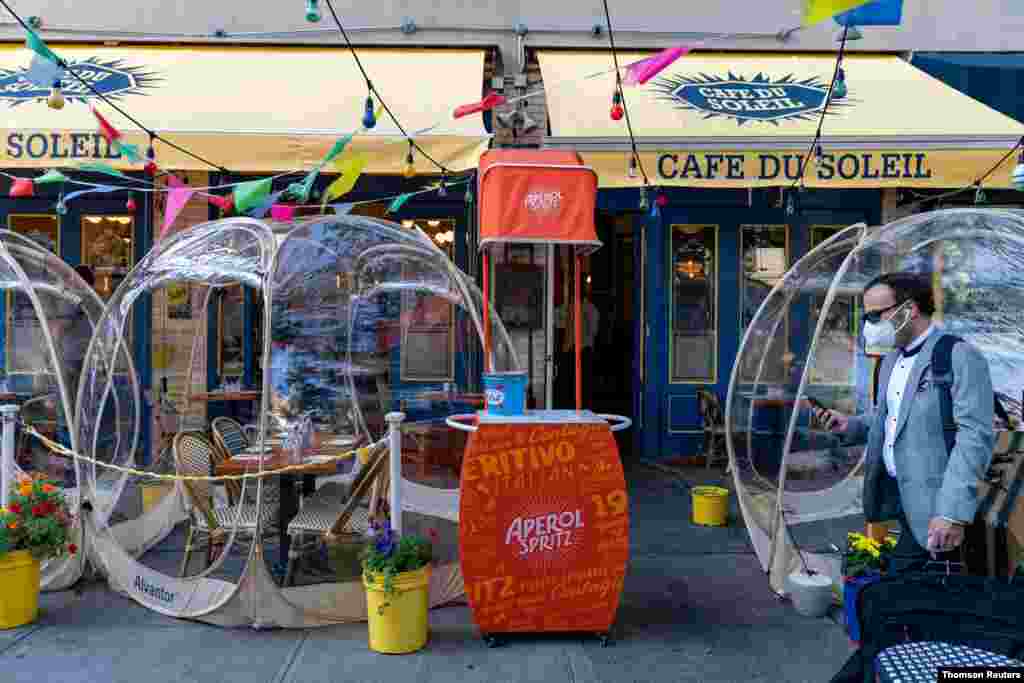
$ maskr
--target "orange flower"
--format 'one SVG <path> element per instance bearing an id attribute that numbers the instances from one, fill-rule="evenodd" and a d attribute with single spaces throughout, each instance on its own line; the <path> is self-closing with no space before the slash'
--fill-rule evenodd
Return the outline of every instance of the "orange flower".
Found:
<path id="1" fill-rule="evenodd" d="M 32 488 L 31 484 L 23 484 L 19 489 L 19 494 L 22 496 L 30 496 L 32 493 Z"/>
<path id="2" fill-rule="evenodd" d="M 8 528 L 12 530 L 16 530 L 18 527 L 18 523 L 17 521 L 13 521 L 8 524 Z"/>
<path id="3" fill-rule="evenodd" d="M 49 484 L 43 484 L 42 489 L 43 493 L 52 493 L 56 491 L 56 487 L 53 486 Z"/>

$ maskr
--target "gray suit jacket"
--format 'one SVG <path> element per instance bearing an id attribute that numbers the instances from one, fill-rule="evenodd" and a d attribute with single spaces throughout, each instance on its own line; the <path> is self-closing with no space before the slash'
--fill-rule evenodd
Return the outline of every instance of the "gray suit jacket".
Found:
<path id="1" fill-rule="evenodd" d="M 978 483 L 985 475 L 991 462 L 995 439 L 993 420 L 993 389 L 988 362 L 977 349 L 963 341 L 953 347 L 952 362 L 954 381 L 952 388 L 953 415 L 958 427 L 955 446 L 951 454 L 947 454 L 942 430 L 938 387 L 933 383 L 930 370 L 933 348 L 942 334 L 940 329 L 930 335 L 915 358 L 907 384 L 906 394 L 900 405 L 894 451 L 896 482 L 888 477 L 883 457 L 887 403 L 884 391 L 899 355 L 898 351 L 885 356 L 879 376 L 879 393 L 874 412 L 850 418 L 846 443 L 867 443 L 864 486 L 864 510 L 867 521 L 878 522 L 897 518 L 902 507 L 918 544 L 926 548 L 929 522 L 933 517 L 940 516 L 969 523 L 974 519 L 978 504 Z"/>

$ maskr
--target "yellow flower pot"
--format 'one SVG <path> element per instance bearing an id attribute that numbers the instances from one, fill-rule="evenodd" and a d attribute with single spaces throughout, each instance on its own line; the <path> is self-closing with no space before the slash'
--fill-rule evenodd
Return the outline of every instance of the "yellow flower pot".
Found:
<path id="1" fill-rule="evenodd" d="M 697 486 L 692 489 L 692 510 L 693 522 L 698 525 L 709 526 L 724 526 L 728 525 L 729 493 L 728 489 L 714 486 Z"/>
<path id="2" fill-rule="evenodd" d="M 402 654 L 414 652 L 423 648 L 427 642 L 430 566 L 428 565 L 421 569 L 396 575 L 393 582 L 394 593 L 388 595 L 384 590 L 384 575 L 374 574 L 372 582 L 364 573 L 363 581 L 367 596 L 368 613 L 369 645 L 373 651 L 390 654 Z"/>
<path id="3" fill-rule="evenodd" d="M 26 549 L 7 553 L 0 557 L 0 629 L 12 629 L 35 621 L 38 615 L 40 580 L 40 564 Z"/>

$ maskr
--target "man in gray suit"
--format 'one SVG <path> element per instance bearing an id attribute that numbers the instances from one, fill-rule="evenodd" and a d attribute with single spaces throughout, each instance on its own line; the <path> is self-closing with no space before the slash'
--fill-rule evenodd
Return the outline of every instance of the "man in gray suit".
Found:
<path id="1" fill-rule="evenodd" d="M 993 389 L 988 363 L 978 350 L 963 341 L 952 348 L 952 412 L 958 429 L 952 453 L 947 453 L 940 413 L 940 393 L 930 373 L 933 347 L 942 335 L 931 319 L 934 307 L 930 278 L 907 273 L 893 273 L 876 278 L 864 289 L 864 333 L 867 346 L 893 348 L 882 361 L 875 410 L 859 416 L 848 416 L 829 410 L 819 410 L 817 417 L 831 430 L 843 434 L 847 444 L 867 444 L 864 486 L 864 512 L 868 523 L 899 519 L 902 528 L 890 571 L 924 570 L 930 559 L 959 561 L 966 528 L 973 521 L 979 502 L 977 486 L 990 465 L 995 437 L 993 421 Z"/>

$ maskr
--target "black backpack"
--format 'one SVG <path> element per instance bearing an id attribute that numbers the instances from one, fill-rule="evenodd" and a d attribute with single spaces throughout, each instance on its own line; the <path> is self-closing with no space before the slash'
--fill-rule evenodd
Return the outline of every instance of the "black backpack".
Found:
<path id="1" fill-rule="evenodd" d="M 947 452 L 951 453 L 955 444 L 958 428 L 953 417 L 952 400 L 951 392 L 954 378 L 952 364 L 952 351 L 954 346 L 964 340 L 953 335 L 943 335 L 933 348 L 932 363 L 932 379 L 938 387 L 940 392 L 940 409 Z M 995 413 L 1004 423 L 1009 424 L 1009 418 L 997 394 L 993 391 L 993 404 Z"/>

